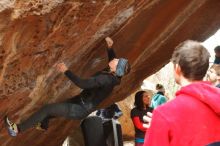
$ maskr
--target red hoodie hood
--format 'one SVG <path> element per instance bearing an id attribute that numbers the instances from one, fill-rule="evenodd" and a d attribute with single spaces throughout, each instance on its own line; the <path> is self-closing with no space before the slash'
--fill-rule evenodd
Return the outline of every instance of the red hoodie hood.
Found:
<path id="1" fill-rule="evenodd" d="M 199 100 L 207 105 L 218 115 L 220 115 L 220 88 L 213 86 L 208 82 L 207 82 L 201 81 L 203 82 L 196 82 L 186 86 L 182 87 L 176 94 L 176 96 L 184 94 L 195 98 Z"/>

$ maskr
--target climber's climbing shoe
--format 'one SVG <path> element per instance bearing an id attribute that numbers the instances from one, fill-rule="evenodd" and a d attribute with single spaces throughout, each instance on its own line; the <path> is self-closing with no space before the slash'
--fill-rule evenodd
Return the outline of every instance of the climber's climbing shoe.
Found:
<path id="1" fill-rule="evenodd" d="M 6 115 L 4 119 L 5 123 L 5 124 L 7 127 L 9 135 L 13 137 L 17 136 L 18 132 L 18 128 L 16 124 L 10 121 Z"/>

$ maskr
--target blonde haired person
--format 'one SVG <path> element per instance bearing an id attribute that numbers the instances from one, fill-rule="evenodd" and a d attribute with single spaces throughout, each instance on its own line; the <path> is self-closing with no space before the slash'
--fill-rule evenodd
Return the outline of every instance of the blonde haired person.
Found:
<path id="1" fill-rule="evenodd" d="M 220 65 L 216 64 L 213 64 L 207 72 L 206 80 L 207 79 L 209 81 L 215 86 L 219 88 L 220 88 Z"/>

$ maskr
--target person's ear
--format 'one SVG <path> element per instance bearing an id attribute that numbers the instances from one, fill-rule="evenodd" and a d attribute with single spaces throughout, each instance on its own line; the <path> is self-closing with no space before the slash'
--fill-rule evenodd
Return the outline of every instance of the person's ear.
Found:
<path id="1" fill-rule="evenodd" d="M 180 76 L 182 73 L 180 66 L 177 64 L 174 65 L 174 70 L 177 75 Z"/>

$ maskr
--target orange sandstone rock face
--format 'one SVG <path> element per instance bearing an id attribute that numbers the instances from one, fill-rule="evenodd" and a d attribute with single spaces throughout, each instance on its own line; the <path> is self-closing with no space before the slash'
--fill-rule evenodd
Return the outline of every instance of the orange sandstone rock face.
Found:
<path id="1" fill-rule="evenodd" d="M 1 0 L 0 5 L 0 112 L 2 119 L 6 113 L 16 122 L 23 120 L 43 105 L 49 103 L 61 101 L 69 98 L 77 94 L 80 90 L 62 75 L 55 72 L 52 67 L 56 62 L 64 61 L 69 67 L 73 71 L 78 75 L 86 78 L 107 65 L 105 46 L 103 39 L 107 36 L 112 36 L 115 41 L 115 50 L 118 56 L 128 57 L 132 65 L 132 72 L 122 80 L 121 86 L 117 87 L 111 97 L 103 102 L 102 106 L 123 99 L 133 92 L 141 83 L 144 78 L 152 74 L 169 61 L 169 59 L 175 46 L 180 42 L 187 39 L 195 39 L 201 41 L 207 38 L 219 28 L 220 24 L 220 14 L 218 11 L 220 4 L 220 0 L 168 0 L 164 1 L 160 0 L 85 0 L 76 1 L 68 0 L 31 0 L 27 1 L 19 0 Z M 60 146 L 63 142 L 67 135 L 71 134 L 76 137 L 75 141 L 77 145 L 82 145 L 82 139 L 79 127 L 79 121 L 59 119 L 52 121 L 49 131 L 43 133 L 32 129 L 27 131 L 15 138 L 10 138 L 3 127 L 3 122 L 1 119 L 0 146 Z M 131 124 L 122 126 L 128 127 L 132 127 L 131 122 L 123 122 Z M 126 120 L 131 117 L 128 115 L 124 115 Z M 129 133 L 129 129 L 127 129 L 125 134 Z"/>

